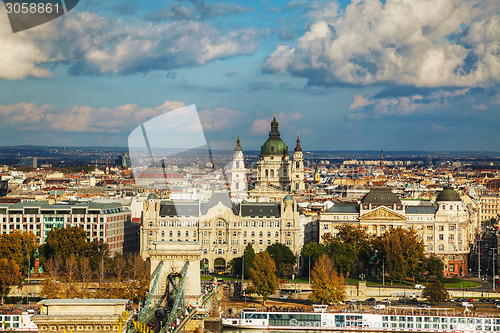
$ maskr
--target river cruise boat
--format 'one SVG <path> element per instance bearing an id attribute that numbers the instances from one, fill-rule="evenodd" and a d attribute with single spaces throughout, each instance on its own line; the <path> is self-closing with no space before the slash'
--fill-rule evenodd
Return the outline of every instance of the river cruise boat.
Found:
<path id="1" fill-rule="evenodd" d="M 35 311 L 31 309 L 26 310 L 14 309 L 0 309 L 0 332 L 38 332 L 38 328 L 36 324 L 31 321 L 31 317 L 35 314 Z"/>
<path id="2" fill-rule="evenodd" d="M 383 331 L 406 332 L 500 332 L 500 317 L 477 317 L 464 314 L 455 315 L 453 309 L 434 308 L 428 309 L 417 308 L 395 307 L 381 313 L 355 312 L 326 312 L 326 306 L 315 306 L 314 312 L 303 312 L 296 309 L 265 311 L 257 311 L 253 309 L 243 310 L 234 318 L 221 318 L 223 327 L 278 330 L 307 330 L 330 331 L 359 331 L 376 332 Z"/>

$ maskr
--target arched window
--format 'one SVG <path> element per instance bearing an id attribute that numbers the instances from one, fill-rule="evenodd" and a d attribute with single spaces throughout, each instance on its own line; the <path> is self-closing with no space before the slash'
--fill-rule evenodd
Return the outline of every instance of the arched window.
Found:
<path id="1" fill-rule="evenodd" d="M 445 245 L 441 244 L 439 246 L 439 251 L 444 251 L 444 246 Z"/>
<path id="2" fill-rule="evenodd" d="M 243 236 L 246 237 L 247 237 L 247 233 L 248 232 L 244 231 Z"/>
<path id="3" fill-rule="evenodd" d="M 428 251 L 430 252 L 433 251 L 433 245 L 431 242 L 429 245 L 428 243 L 427 250 Z"/>
<path id="4" fill-rule="evenodd" d="M 253 231 L 252 230 L 251 237 L 255 237 L 255 232 Z"/>
<path id="5" fill-rule="evenodd" d="M 240 167 L 240 163 L 238 160 L 236 163 L 236 168 L 239 169 Z"/>
<path id="6" fill-rule="evenodd" d="M 449 244 L 449 251 L 455 251 L 455 248 L 453 244 Z"/>
<path id="7" fill-rule="evenodd" d="M 300 168 L 300 164 L 297 160 L 296 164 L 296 168 L 299 169 Z"/>
<path id="8" fill-rule="evenodd" d="M 272 179 L 273 177 L 274 179 L 274 170 L 271 170 L 270 174 Z"/>
<path id="9" fill-rule="evenodd" d="M 261 230 L 259 233 L 259 237 L 263 237 L 263 233 Z"/>
<path id="10" fill-rule="evenodd" d="M 265 176 L 266 178 L 270 176 L 269 175 L 267 168 L 265 171 Z"/>

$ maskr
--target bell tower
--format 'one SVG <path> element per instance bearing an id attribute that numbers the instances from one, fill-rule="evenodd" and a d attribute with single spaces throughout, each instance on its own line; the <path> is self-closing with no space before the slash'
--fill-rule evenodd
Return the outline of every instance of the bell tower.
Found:
<path id="1" fill-rule="evenodd" d="M 238 200 L 243 200 L 247 196 L 246 171 L 244 164 L 244 160 L 242 148 L 240 142 L 239 134 L 238 134 L 236 147 L 235 147 L 233 155 L 233 160 L 231 172 L 231 185 L 230 189 L 232 198 Z"/>
<path id="2" fill-rule="evenodd" d="M 297 136 L 297 141 L 296 146 L 294 150 L 292 165 L 291 190 L 293 192 L 299 191 L 297 192 L 303 193 L 305 189 L 304 180 L 304 162 L 302 149 L 300 145 L 299 133 Z"/>

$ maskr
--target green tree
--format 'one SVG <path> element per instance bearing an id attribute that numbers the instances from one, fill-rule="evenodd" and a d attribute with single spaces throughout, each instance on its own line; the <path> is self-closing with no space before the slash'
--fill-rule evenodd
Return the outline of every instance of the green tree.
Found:
<path id="1" fill-rule="evenodd" d="M 46 259 L 50 259 L 56 255 L 60 256 L 63 262 L 72 254 L 76 255 L 78 257 L 87 257 L 90 250 L 90 246 L 86 239 L 87 239 L 86 233 L 83 228 L 75 227 L 70 227 L 66 228 L 56 228 L 49 231 L 45 240 L 44 248 L 44 254 Z"/>
<path id="2" fill-rule="evenodd" d="M 257 254 L 253 263 L 253 267 L 250 268 L 250 273 L 252 280 L 253 290 L 259 295 L 263 296 L 263 305 L 265 302 L 268 298 L 278 287 L 279 282 L 276 276 L 276 266 L 273 260 L 269 254 L 265 251 Z"/>
<path id="3" fill-rule="evenodd" d="M 358 258 L 359 250 L 354 244 L 348 244 L 343 242 L 338 238 L 332 236 L 328 233 L 323 236 L 326 251 L 334 263 L 335 267 L 339 272 L 348 276 L 349 274 L 354 272 L 355 264 Z"/>
<path id="4" fill-rule="evenodd" d="M 415 231 L 399 228 L 391 229 L 380 236 L 376 243 L 379 253 L 384 257 L 386 270 L 393 280 L 402 282 L 408 278 L 415 278 L 423 274 L 425 267 L 424 244 L 418 237 Z"/>
<path id="5" fill-rule="evenodd" d="M 345 284 L 343 276 L 338 274 L 331 259 L 326 254 L 322 254 L 315 263 L 311 275 L 311 279 L 313 292 L 312 297 L 313 302 L 318 304 L 337 303 L 343 300 L 345 296 Z"/>
<path id="6" fill-rule="evenodd" d="M 325 247 L 323 244 L 319 244 L 315 242 L 313 242 L 306 244 L 301 250 L 301 255 L 305 257 L 309 257 L 310 258 L 312 263 L 316 262 L 316 261 L 322 254 L 326 253 Z"/>
<path id="7" fill-rule="evenodd" d="M 443 278 L 444 263 L 443 262 L 440 258 L 433 254 L 431 255 L 425 259 L 425 265 L 428 275 L 437 279 L 440 280 Z"/>
<path id="8" fill-rule="evenodd" d="M 253 266 L 254 261 L 256 256 L 253 247 L 251 243 L 248 243 L 244 251 L 244 277 L 247 278 L 251 276 L 250 271 L 250 270 Z"/>
<path id="9" fill-rule="evenodd" d="M 446 301 L 449 295 L 446 289 L 443 284 L 439 281 L 434 281 L 436 282 L 431 282 L 427 284 L 422 294 L 422 296 L 432 303 L 434 303 Z"/>
<path id="10" fill-rule="evenodd" d="M 338 227 L 339 231 L 338 230 L 337 238 L 343 243 L 348 245 L 352 248 L 357 250 L 357 254 L 356 261 L 358 268 L 358 272 L 364 272 L 364 267 L 366 267 L 369 262 L 375 251 L 373 244 L 373 236 L 367 233 L 365 229 L 359 226 L 354 226 L 351 224 L 343 224 Z"/>
<path id="11" fill-rule="evenodd" d="M 275 243 L 267 247 L 266 250 L 274 261 L 277 268 L 277 274 L 281 277 L 285 277 L 290 276 L 293 272 L 293 268 L 296 262 L 296 257 L 288 246 L 280 243 Z"/>
<path id="12" fill-rule="evenodd" d="M 8 294 L 10 286 L 18 285 L 22 282 L 22 277 L 19 265 L 15 261 L 6 259 L 6 258 L 0 259 L 0 293 L 2 300 L 2 305 L 4 301 L 4 297 Z"/>

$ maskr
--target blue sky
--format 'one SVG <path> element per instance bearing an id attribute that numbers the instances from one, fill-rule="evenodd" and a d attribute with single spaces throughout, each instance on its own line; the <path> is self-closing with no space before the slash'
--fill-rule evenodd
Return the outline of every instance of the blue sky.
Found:
<path id="1" fill-rule="evenodd" d="M 168 111 L 195 103 L 207 138 L 215 147 L 232 148 L 239 132 L 244 149 L 259 149 L 266 138 L 274 110 L 279 121 L 282 137 L 292 151 L 298 131 L 305 150 L 453 150 L 500 151 L 500 4 L 497 0 L 471 1 L 448 0 L 334 1 L 205 1 L 197 0 L 161 1 L 91 1 L 82 1 L 69 13 L 47 24 L 13 34 L 4 10 L 0 5 L 0 145 L 33 144 L 87 146 L 126 146 L 128 135 L 140 124 Z"/>

